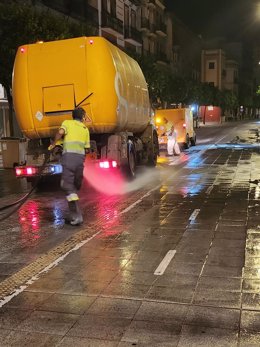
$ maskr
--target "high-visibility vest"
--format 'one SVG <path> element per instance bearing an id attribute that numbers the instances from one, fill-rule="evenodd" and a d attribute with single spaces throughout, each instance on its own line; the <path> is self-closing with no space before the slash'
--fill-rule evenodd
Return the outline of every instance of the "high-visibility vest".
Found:
<path id="1" fill-rule="evenodd" d="M 89 131 L 88 129 L 81 121 L 77 120 L 64 120 L 60 128 L 64 130 L 65 134 L 64 136 L 63 147 L 63 153 L 70 153 L 85 154 L 85 150 L 86 148 L 90 148 L 90 140 Z"/>

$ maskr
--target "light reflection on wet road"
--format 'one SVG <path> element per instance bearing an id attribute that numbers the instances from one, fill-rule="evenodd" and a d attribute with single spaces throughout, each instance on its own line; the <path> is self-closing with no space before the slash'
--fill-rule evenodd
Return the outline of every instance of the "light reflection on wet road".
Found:
<path id="1" fill-rule="evenodd" d="M 119 338 L 111 337 L 118 342 L 124 336 L 123 342 L 131 341 L 134 337 L 142 341 L 142 329 L 151 333 L 154 329 L 144 328 L 141 322 L 160 324 L 164 320 L 178 323 L 170 329 L 171 333 L 168 341 L 164 326 L 160 326 L 161 332 L 157 330 L 157 339 L 163 335 L 165 345 L 171 341 L 173 329 L 182 342 L 192 337 L 189 327 L 204 327 L 206 336 L 210 335 L 210 328 L 215 328 L 219 346 L 225 345 L 225 338 L 218 335 L 220 330 L 226 333 L 236 332 L 230 341 L 245 338 L 242 331 L 260 332 L 258 320 L 260 316 L 259 293 L 260 243 L 259 186 L 249 182 L 260 178 L 259 142 L 257 129 L 260 124 L 252 123 L 228 124 L 218 127 L 199 128 L 197 132 L 198 144 L 182 153 L 180 157 L 166 158 L 162 155 L 159 159 L 157 168 L 150 170 L 141 169 L 135 182 L 126 183 L 118 176 L 111 177 L 113 191 L 117 189 L 117 195 L 111 194 L 108 179 L 102 176 L 101 188 L 97 191 L 85 181 L 80 195 L 85 222 L 81 228 L 73 228 L 64 224 L 66 203 L 62 192 L 58 190 L 49 192 L 35 192 L 17 213 L 3 223 L 0 238 L 0 277 L 6 278 L 52 249 L 57 250 L 57 256 L 63 253 L 58 247 L 70 237 L 75 236 L 89 227 L 99 235 L 76 252 L 72 253 L 57 267 L 31 286 L 27 293 L 53 293 L 53 311 L 58 312 L 65 308 L 67 313 L 73 313 L 66 304 L 58 304 L 64 295 L 83 295 L 98 296 L 86 315 L 95 315 L 97 327 L 100 323 L 99 316 L 114 314 L 117 307 L 116 300 L 121 300 L 116 315 L 125 312 L 122 308 L 129 309 L 127 327 Z M 177 251 L 163 275 L 155 278 L 154 271 L 170 249 Z M 90 319 L 76 325 L 71 330 L 71 336 L 86 336 L 92 328 Z M 16 188 L 12 193 L 9 187 L 1 200 L 3 204 L 16 197 L 24 190 Z M 26 330 L 33 319 L 40 319 L 35 311 L 32 317 L 20 328 Z M 44 301 L 39 307 L 43 310 L 51 310 Z M 93 337 L 106 339 L 100 330 Z M 95 187 L 98 175 L 94 175 L 91 181 Z"/>

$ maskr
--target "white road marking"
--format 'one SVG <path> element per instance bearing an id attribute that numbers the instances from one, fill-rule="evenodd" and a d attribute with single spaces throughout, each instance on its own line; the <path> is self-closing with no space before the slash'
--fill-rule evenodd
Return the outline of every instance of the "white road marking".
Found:
<path id="1" fill-rule="evenodd" d="M 167 252 L 167 253 L 157 268 L 154 273 L 154 275 L 162 275 L 164 273 L 170 262 L 174 256 L 176 252 L 176 250 L 171 250 Z"/>
<path id="2" fill-rule="evenodd" d="M 199 213 L 200 211 L 200 209 L 195 209 L 189 218 L 189 221 L 194 221 Z"/>
<path id="3" fill-rule="evenodd" d="M 39 279 L 39 278 L 41 274 L 46 273 L 55 267 L 62 261 L 72 252 L 79 249 L 80 248 L 91 240 L 96 236 L 102 232 L 100 231 L 99 231 L 89 238 L 79 243 L 70 250 L 60 257 L 55 260 L 55 261 L 51 263 L 37 274 L 33 276 L 23 285 L 18 288 L 11 294 L 7 296 L 0 300 L 0 307 L 4 306 L 7 303 L 14 297 L 16 296 L 25 290 L 28 286 L 32 284 Z"/>
<path id="4" fill-rule="evenodd" d="M 161 184 L 157 186 L 149 191 L 138 200 L 128 207 L 119 213 L 119 215 L 123 214 L 129 211 L 134 207 L 140 203 L 144 198 L 148 196 L 154 191 L 160 188 L 161 186 Z"/>
<path id="5" fill-rule="evenodd" d="M 207 191 L 206 189 L 206 194 L 208 194 L 208 196 L 211 192 L 213 188 L 213 186 L 209 186 L 211 187 L 208 187 Z"/>

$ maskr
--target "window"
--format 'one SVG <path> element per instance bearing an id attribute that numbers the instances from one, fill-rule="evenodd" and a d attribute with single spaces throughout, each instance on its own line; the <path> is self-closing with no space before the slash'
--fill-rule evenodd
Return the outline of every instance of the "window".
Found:
<path id="1" fill-rule="evenodd" d="M 128 28 L 129 26 L 129 6 L 125 5 L 124 8 L 124 19 L 125 27 Z"/>
<path id="2" fill-rule="evenodd" d="M 111 15 L 116 18 L 116 0 L 110 0 L 110 3 Z"/>
<path id="3" fill-rule="evenodd" d="M 209 62 L 208 67 L 210 69 L 215 69 L 215 62 Z"/>
<path id="4" fill-rule="evenodd" d="M 131 26 L 132 28 L 136 28 L 136 12 L 133 10 L 131 10 Z"/>
<path id="5" fill-rule="evenodd" d="M 107 0 L 102 0 L 102 9 L 106 11 L 108 10 L 107 5 Z"/>

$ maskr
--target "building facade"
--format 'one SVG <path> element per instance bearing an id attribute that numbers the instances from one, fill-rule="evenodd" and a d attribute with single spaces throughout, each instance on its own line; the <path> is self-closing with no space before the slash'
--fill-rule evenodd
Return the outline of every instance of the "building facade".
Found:
<path id="1" fill-rule="evenodd" d="M 239 66 L 238 62 L 232 59 L 227 59 L 225 50 L 220 49 L 212 49 L 208 50 L 202 50 L 201 57 L 201 82 L 210 84 L 216 87 L 220 90 L 229 90 L 233 92 L 237 95 L 238 93 L 238 76 Z"/>
<path id="2" fill-rule="evenodd" d="M 159 62 L 168 63 L 168 58 L 166 53 L 167 43 L 167 17 L 165 9 L 164 0 L 75 0 L 71 1 L 61 0 L 35 0 L 35 4 L 41 4 L 67 17 L 82 21 L 86 23 L 93 28 L 95 34 L 104 37 L 114 44 L 129 52 L 148 55 L 153 54 Z"/>
<path id="3" fill-rule="evenodd" d="M 243 62 L 243 50 L 242 43 L 238 42 L 227 42 L 225 38 L 221 37 L 217 37 L 210 40 L 204 41 L 204 50 L 202 50 L 201 59 L 201 82 L 210 83 L 221 90 L 229 90 L 233 92 L 238 96 L 239 90 L 239 76 L 241 75 L 241 71 Z"/>

